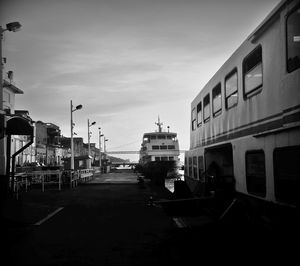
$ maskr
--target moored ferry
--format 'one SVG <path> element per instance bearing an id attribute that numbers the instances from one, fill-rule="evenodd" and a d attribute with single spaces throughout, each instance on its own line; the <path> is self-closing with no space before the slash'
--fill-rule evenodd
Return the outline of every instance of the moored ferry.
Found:
<path id="1" fill-rule="evenodd" d="M 250 35 L 213 76 L 194 99 L 191 104 L 190 143 L 190 149 L 185 154 L 185 181 L 193 192 L 202 195 L 216 195 L 220 190 L 242 200 L 258 216 L 284 218 L 287 214 L 286 210 L 299 211 L 300 201 L 300 170 L 299 166 L 300 158 L 300 26 L 300 0 L 286 0 L 279 3 L 266 18 Z M 278 214 L 284 209 L 284 215 Z"/>
<path id="2" fill-rule="evenodd" d="M 158 122 L 154 123 L 158 126 L 158 130 L 153 132 L 144 133 L 140 151 L 140 158 L 139 162 L 141 166 L 145 169 L 150 167 L 150 170 L 153 172 L 163 165 L 169 167 L 169 170 L 175 169 L 179 161 L 179 153 L 180 155 L 179 147 L 179 143 L 177 137 L 177 133 L 170 132 L 168 126 L 168 131 L 163 131 L 162 127 L 163 123 L 161 123 L 158 117 Z"/>

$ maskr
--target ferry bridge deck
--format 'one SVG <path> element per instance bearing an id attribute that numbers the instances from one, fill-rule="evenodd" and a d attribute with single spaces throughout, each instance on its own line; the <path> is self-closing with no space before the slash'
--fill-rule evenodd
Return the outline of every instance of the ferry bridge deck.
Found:
<path id="1" fill-rule="evenodd" d="M 113 154 L 138 154 L 141 152 L 139 151 L 128 151 L 124 150 L 126 151 L 106 151 L 105 153 L 112 155 Z M 179 150 L 180 153 L 183 153 L 187 150 Z"/>
<path id="2" fill-rule="evenodd" d="M 107 151 L 104 153 L 111 155 L 122 154 L 120 155 L 125 154 L 139 154 L 140 152 L 141 151 L 136 151 L 122 150 L 124 151 L 120 150 L 122 151 Z M 117 162 L 112 162 L 112 165 L 116 165 L 117 166 L 122 165 L 124 164 L 129 166 L 133 166 L 138 164 L 138 162 L 123 162 L 125 163 L 121 162 L 123 163 Z M 186 151 L 184 150 L 179 150 L 180 153 L 184 153 Z"/>

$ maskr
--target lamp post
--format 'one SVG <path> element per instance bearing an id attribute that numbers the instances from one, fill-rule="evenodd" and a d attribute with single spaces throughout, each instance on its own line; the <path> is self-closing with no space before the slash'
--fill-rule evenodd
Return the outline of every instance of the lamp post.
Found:
<path id="1" fill-rule="evenodd" d="M 73 111 L 74 113 L 77 109 L 78 110 L 82 109 L 82 105 L 77 105 L 74 110 L 73 108 L 72 99 L 70 102 L 71 124 L 71 170 L 74 170 L 74 148 L 73 137 L 74 133 L 73 130 L 74 126 L 73 119 Z"/>
<path id="2" fill-rule="evenodd" d="M 10 31 L 15 32 L 21 29 L 21 24 L 18 22 L 13 22 L 11 23 L 6 24 L 6 28 L 2 28 L 2 26 L 0 26 L 0 190 L 1 198 L 6 195 L 8 187 L 8 178 L 6 181 L 6 150 L 7 148 L 5 144 L 5 129 L 6 125 L 5 118 L 5 114 L 3 106 L 3 68 L 2 47 L 3 33 L 6 31 Z M 2 207 L 1 205 L 0 208 Z"/>
<path id="3" fill-rule="evenodd" d="M 90 130 L 89 130 L 91 126 L 95 125 L 97 123 L 95 121 L 90 124 L 89 119 L 88 120 L 88 156 L 90 156 L 90 134 L 91 136 Z M 91 168 L 91 165 L 89 165 L 89 168 Z"/>
<path id="4" fill-rule="evenodd" d="M 106 142 L 109 140 L 104 138 L 104 152 L 106 155 Z"/>
<path id="5" fill-rule="evenodd" d="M 101 129 L 99 126 L 98 130 L 99 128 L 99 164 L 100 172 L 101 174 L 101 169 L 102 165 L 100 164 L 102 164 L 101 159 L 101 137 L 105 135 L 101 134 Z"/>

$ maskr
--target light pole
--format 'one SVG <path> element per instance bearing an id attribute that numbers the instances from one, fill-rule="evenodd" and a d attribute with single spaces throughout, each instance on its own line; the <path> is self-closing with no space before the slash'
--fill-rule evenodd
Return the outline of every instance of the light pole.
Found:
<path id="1" fill-rule="evenodd" d="M 109 140 L 104 137 L 104 152 L 106 155 L 106 142 Z"/>
<path id="2" fill-rule="evenodd" d="M 82 105 L 77 105 L 74 110 L 73 108 L 72 99 L 70 102 L 71 124 L 71 170 L 74 170 L 74 148 L 73 137 L 74 133 L 73 130 L 74 126 L 73 119 L 73 111 L 74 113 L 77 109 L 78 110 L 82 109 Z"/>
<path id="3" fill-rule="evenodd" d="M 105 135 L 101 134 L 101 129 L 99 126 L 98 130 L 99 128 L 99 162 L 100 174 L 101 172 L 101 166 L 102 168 L 101 162 L 102 164 L 101 159 L 101 137 Z"/>
<path id="4" fill-rule="evenodd" d="M 95 125 L 97 123 L 95 121 L 90 124 L 89 119 L 88 120 L 88 156 L 90 156 L 90 134 L 91 136 L 90 130 L 89 130 L 91 126 Z M 91 168 L 91 165 L 89 165 L 89 168 Z"/>
<path id="5" fill-rule="evenodd" d="M 5 129 L 6 125 L 5 118 L 5 114 L 3 106 L 3 68 L 2 47 L 3 33 L 6 31 L 10 31 L 15 32 L 21 29 L 21 24 L 18 22 L 13 22 L 11 23 L 6 24 L 6 28 L 2 28 L 2 26 L 0 26 L 0 191 L 1 197 L 7 194 L 8 178 L 6 181 L 6 159 L 7 161 L 6 155 L 5 134 Z"/>

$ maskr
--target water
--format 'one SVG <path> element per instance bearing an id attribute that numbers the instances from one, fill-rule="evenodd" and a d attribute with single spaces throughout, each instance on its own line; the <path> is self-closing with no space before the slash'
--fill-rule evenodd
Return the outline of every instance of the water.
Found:
<path id="1" fill-rule="evenodd" d="M 175 178 L 165 179 L 165 187 L 170 191 L 173 193 L 174 191 L 174 181 L 177 180 L 184 180 L 184 171 L 182 170 L 177 171 L 179 172 L 179 178 Z"/>

